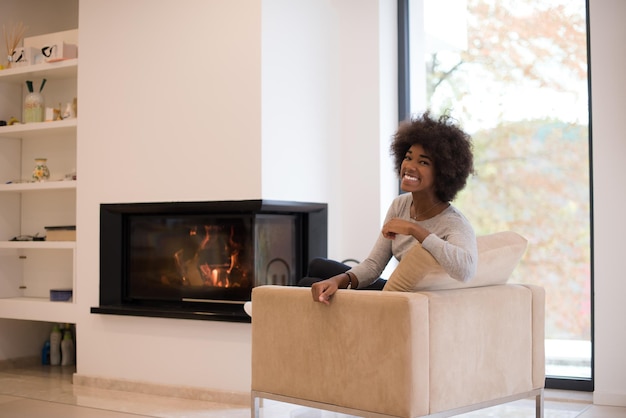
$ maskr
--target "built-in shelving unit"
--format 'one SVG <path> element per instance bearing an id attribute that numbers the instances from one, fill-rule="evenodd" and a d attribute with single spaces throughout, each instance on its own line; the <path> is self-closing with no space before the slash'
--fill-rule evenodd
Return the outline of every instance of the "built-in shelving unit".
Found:
<path id="1" fill-rule="evenodd" d="M 76 241 L 14 241 L 14 237 L 33 236 L 45 236 L 45 226 L 76 225 L 76 200 L 77 180 L 70 178 L 76 169 L 76 156 L 77 118 L 63 120 L 25 124 L 19 123 L 9 126 L 0 126 L 0 216 L 0 314 L 0 318 L 40 321 L 74 323 L 76 319 Z M 27 80 L 32 80 L 37 87 L 45 77 L 47 81 L 43 91 L 47 107 L 57 107 L 73 101 L 77 93 L 78 58 L 52 63 L 46 63 L 17 68 L 0 70 L 0 88 L 5 104 L 0 104 L 0 119 L 8 119 L 7 114 L 21 119 L 21 110 Z M 50 180 L 42 182 L 32 182 L 30 178 L 35 158 L 47 158 L 51 174 Z M 69 301 L 51 301 L 50 289 L 73 289 L 73 299 Z"/>

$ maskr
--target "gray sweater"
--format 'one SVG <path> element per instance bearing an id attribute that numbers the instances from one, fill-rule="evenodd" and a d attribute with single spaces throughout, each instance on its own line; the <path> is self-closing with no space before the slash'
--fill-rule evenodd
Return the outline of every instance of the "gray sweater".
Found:
<path id="1" fill-rule="evenodd" d="M 412 199 L 411 193 L 405 193 L 394 199 L 386 215 L 385 223 L 394 218 L 399 218 L 420 224 L 424 228 L 431 232 L 422 243 L 423 248 L 429 251 L 447 273 L 454 279 L 465 282 L 471 279 L 475 273 L 478 259 L 475 233 L 470 223 L 461 212 L 451 205 L 438 215 L 423 221 L 415 221 L 410 216 L 410 210 Z M 378 279 L 393 255 L 399 262 L 405 253 L 418 242 L 412 235 L 398 235 L 392 240 L 385 238 L 380 232 L 377 240 L 368 257 L 362 262 L 350 270 L 358 279 L 360 288 L 366 287 Z"/>

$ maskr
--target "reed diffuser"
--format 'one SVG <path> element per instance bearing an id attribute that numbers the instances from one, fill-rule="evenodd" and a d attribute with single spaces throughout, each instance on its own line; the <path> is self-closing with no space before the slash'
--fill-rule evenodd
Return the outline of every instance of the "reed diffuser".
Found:
<path id="1" fill-rule="evenodd" d="M 26 30 L 26 28 L 21 21 L 18 24 L 12 27 L 10 31 L 7 31 L 7 29 L 3 24 L 3 34 L 5 39 L 7 55 L 7 63 L 6 68 L 11 68 L 16 50 L 22 39 Z"/>
<path id="2" fill-rule="evenodd" d="M 25 82 L 29 91 L 24 100 L 24 123 L 43 122 L 44 118 L 45 105 L 43 96 L 41 93 L 47 80 L 44 77 L 38 92 L 33 91 L 33 82 L 29 80 Z"/>

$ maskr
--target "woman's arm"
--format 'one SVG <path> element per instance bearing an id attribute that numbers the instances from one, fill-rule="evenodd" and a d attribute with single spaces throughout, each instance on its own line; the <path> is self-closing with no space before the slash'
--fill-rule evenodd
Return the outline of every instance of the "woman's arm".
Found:
<path id="1" fill-rule="evenodd" d="M 437 261 L 451 277 L 463 282 L 470 280 L 476 272 L 477 256 L 476 239 L 474 231 L 468 220 L 455 207 L 450 207 L 441 215 L 425 221 L 415 222 L 397 218 L 392 219 L 383 226 L 383 236 L 391 240 L 400 239 L 405 246 L 410 242 L 400 237 L 411 236 L 421 243 L 423 248 L 430 252 Z"/>
<path id="2" fill-rule="evenodd" d="M 437 229 L 438 233 L 432 233 L 425 238 L 422 242 L 422 246 L 429 251 L 447 273 L 453 278 L 462 282 L 467 282 L 473 277 L 476 271 L 478 260 L 476 238 L 475 233 L 470 223 L 461 213 L 454 209 L 453 211 L 441 225 L 434 225 L 433 228 Z"/>
<path id="3" fill-rule="evenodd" d="M 350 288 L 358 286 L 358 279 L 351 273 L 343 273 L 319 282 L 313 283 L 312 288 L 313 301 L 324 303 L 328 305 L 330 303 L 330 299 L 336 292 L 339 288 Z"/>

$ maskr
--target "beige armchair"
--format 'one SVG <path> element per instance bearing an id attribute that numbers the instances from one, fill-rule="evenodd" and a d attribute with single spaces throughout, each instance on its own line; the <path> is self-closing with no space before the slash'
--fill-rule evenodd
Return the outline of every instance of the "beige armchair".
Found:
<path id="1" fill-rule="evenodd" d="M 423 292 L 419 293 L 339 290 L 330 306 L 312 302 L 310 289 L 273 286 L 258 287 L 253 290 L 252 351 L 252 382 L 253 416 L 259 417 L 260 397 L 364 417 L 391 417 L 448 416 L 532 396 L 536 397 L 537 417 L 543 417 L 544 357 L 544 289 L 534 286 L 500 285 L 477 288 Z"/>
<path id="2" fill-rule="evenodd" d="M 329 306 L 313 301 L 309 288 L 263 286 L 253 289 L 252 350 L 252 415 L 258 417 L 263 398 L 365 417 L 392 417 L 449 416 L 529 397 L 536 397 L 536 417 L 543 417 L 543 390 L 545 378 L 544 353 L 544 289 L 530 285 L 501 284 L 453 289 L 406 292 L 390 291 L 338 290 Z M 485 245 L 479 241 L 479 272 L 486 267 Z"/>

